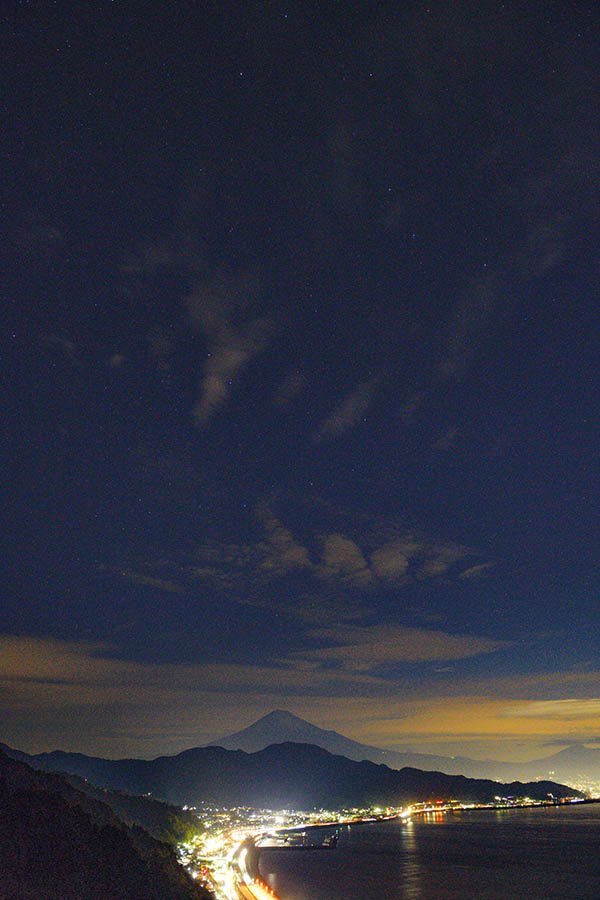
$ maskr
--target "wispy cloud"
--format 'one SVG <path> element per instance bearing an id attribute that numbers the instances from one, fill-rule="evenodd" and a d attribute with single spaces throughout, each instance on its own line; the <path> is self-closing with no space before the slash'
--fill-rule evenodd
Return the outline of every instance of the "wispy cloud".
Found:
<path id="1" fill-rule="evenodd" d="M 258 503 L 243 526 L 248 536 L 246 541 L 208 538 L 194 550 L 177 556 L 142 559 L 135 556 L 101 566 L 100 570 L 140 586 L 175 594 L 190 595 L 208 591 L 222 601 L 254 607 L 276 609 L 279 616 L 302 623 L 304 627 L 331 622 L 364 622 L 386 593 L 411 590 L 418 591 L 421 584 L 457 582 L 463 574 L 465 579 L 482 576 L 491 563 L 471 548 L 453 542 L 434 540 L 424 534 L 408 529 L 392 519 L 347 516 L 342 512 L 312 504 L 309 510 L 295 506 L 280 512 L 281 501 L 271 498 Z M 187 491 L 195 491 L 192 471 L 182 486 L 184 503 Z M 433 620 L 422 611 L 422 622 L 431 624 Z"/>
<path id="2" fill-rule="evenodd" d="M 380 666 L 438 661 L 459 660 L 490 653 L 509 646 L 508 642 L 468 635 L 456 635 L 443 632 L 390 624 L 365 627 L 366 626 L 339 625 L 335 627 L 316 629 L 311 634 L 316 641 L 326 642 L 327 646 L 298 653 L 299 658 L 318 660 L 328 664 L 335 663 L 345 669 L 364 672 L 377 670 Z"/>
<path id="3" fill-rule="evenodd" d="M 495 567 L 496 563 L 493 561 L 489 561 L 472 566 L 462 571 L 459 576 L 462 579 L 477 579 L 483 576 L 484 573 Z"/>
<path id="4" fill-rule="evenodd" d="M 507 717 L 519 717 L 564 720 L 575 719 L 579 720 L 600 717 L 600 698 L 581 699 L 577 698 L 564 698 L 566 699 L 538 700 L 514 705 L 504 710 L 503 715 Z"/>
<path id="5" fill-rule="evenodd" d="M 478 565 L 478 554 L 471 548 L 452 542 L 435 541 L 389 522 L 377 521 L 376 525 L 354 522 L 354 528 L 346 531 L 344 517 L 338 517 L 339 530 L 335 528 L 336 516 L 316 514 L 312 526 L 307 526 L 312 518 L 304 516 L 303 535 L 296 535 L 268 503 L 260 503 L 256 511 L 256 519 L 262 526 L 263 538 L 245 544 L 211 541 L 198 548 L 195 562 L 188 568 L 187 577 L 212 581 L 223 587 L 243 589 L 244 602 L 253 602 L 254 592 L 261 581 L 279 578 L 295 572 L 304 579 L 304 593 L 311 598 L 336 584 L 365 594 L 378 587 L 385 589 L 435 579 L 456 577 L 463 571 Z M 324 519 L 332 527 L 330 531 L 323 528 Z"/>
<path id="6" fill-rule="evenodd" d="M 300 596 L 294 603 L 294 615 L 306 628 L 324 627 L 343 622 L 362 622 L 370 614 L 370 609 L 363 596 L 349 596 L 348 592 L 341 594 L 333 582 L 326 591 L 321 586 L 319 590 L 308 591 Z"/>
<path id="7" fill-rule="evenodd" d="M 73 339 L 69 336 L 65 334 L 49 333 L 44 333 L 40 335 L 40 341 L 46 346 L 53 349 L 64 357 L 72 367 L 79 370 L 83 369 L 83 364 L 81 351 Z"/>
<path id="8" fill-rule="evenodd" d="M 475 278 L 468 288 L 455 304 L 446 335 L 446 350 L 438 366 L 442 378 L 460 378 L 464 373 L 483 337 L 495 327 L 501 311 L 502 290 L 496 276 L 491 273 L 483 277 Z"/>
<path id="9" fill-rule="evenodd" d="M 257 691 L 278 692 L 284 687 L 292 692 L 310 690 L 330 690 L 337 681 L 310 665 L 297 667 L 294 660 L 286 658 L 271 664 L 201 663 L 146 663 L 120 658 L 110 645 L 101 643 L 71 642 L 47 638 L 37 638 L 5 635 L 0 638 L 0 681 L 5 692 L 15 692 L 24 699 L 37 695 L 36 684 L 56 685 L 56 696 L 53 701 L 96 703 L 120 699 L 127 704 L 151 698 L 151 690 L 158 691 L 155 698 L 158 703 L 178 694 L 188 695 L 199 688 L 220 693 Z M 355 684 L 376 685 L 378 680 L 348 672 L 338 682 L 338 686 Z M 43 701 L 43 691 L 38 698 Z"/>
<path id="10" fill-rule="evenodd" d="M 206 426 L 216 411 L 228 398 L 234 381 L 244 368 L 267 347 L 272 335 L 272 320 L 267 316 L 257 316 L 252 308 L 252 301 L 256 300 L 259 288 L 256 276 L 251 273 L 233 275 L 219 274 L 199 287 L 187 300 L 187 306 L 192 323 L 206 336 L 207 348 L 200 388 L 200 395 L 193 411 L 194 422 L 200 426 Z"/>
<path id="11" fill-rule="evenodd" d="M 320 425 L 316 434 L 317 439 L 330 439 L 338 437 L 355 427 L 364 417 L 373 400 L 377 379 L 370 379 L 360 383 L 354 390 L 344 397 L 335 409 Z"/>
<path id="12" fill-rule="evenodd" d="M 472 552 L 469 548 L 462 545 L 450 543 L 435 545 L 428 549 L 427 559 L 425 560 L 416 573 L 417 579 L 428 579 L 434 577 L 438 577 L 446 574 L 452 565 L 469 556 Z"/>
<path id="13" fill-rule="evenodd" d="M 353 541 L 344 535 L 335 533 L 324 536 L 323 541 L 322 563 L 317 570 L 319 575 L 326 578 L 333 578 L 359 586 L 367 586 L 371 584 L 372 574 L 360 547 Z"/>
<path id="14" fill-rule="evenodd" d="M 141 747 L 149 746 L 156 752 L 176 751 L 191 743 L 197 746 L 202 727 L 213 732 L 206 737 L 214 737 L 215 721 L 222 721 L 221 712 L 228 710 L 262 713 L 267 710 L 310 698 L 373 694 L 386 688 L 381 680 L 359 672 L 328 673 L 309 661 L 302 663 L 290 659 L 255 665 L 230 663 L 194 664 L 137 662 L 120 656 L 114 647 L 105 644 L 5 635 L 0 637 L 0 711 L 3 723 L 3 739 L 17 745 L 25 741 L 25 749 L 30 749 L 32 742 L 54 740 L 62 746 L 94 753 L 104 746 L 111 754 L 121 754 L 126 750 L 139 753 Z M 189 729 L 187 741 L 182 747 L 178 733 L 186 723 Z"/>
<path id="15" fill-rule="evenodd" d="M 273 402 L 277 407 L 284 407 L 288 405 L 300 395 L 306 386 L 307 381 L 306 376 L 301 370 L 294 368 L 284 378 L 276 389 Z"/>
<path id="16" fill-rule="evenodd" d="M 319 652 L 289 654 L 281 659 L 259 664 L 141 662 L 125 658 L 108 644 L 13 635 L 0 636 L 0 707 L 4 724 L 3 739 L 14 743 L 20 733 L 26 741 L 57 739 L 64 748 L 65 739 L 76 749 L 96 752 L 108 738 L 107 750 L 119 754 L 129 746 L 134 753 L 147 744 L 157 752 L 182 749 L 178 732 L 188 723 L 192 743 L 197 744 L 200 722 L 207 731 L 224 710 L 259 714 L 278 706 L 294 706 L 302 714 L 321 707 L 341 712 L 345 703 L 366 704 L 371 714 L 394 705 L 395 683 L 373 673 L 379 666 L 399 661 L 416 662 L 426 659 L 456 658 L 493 649 L 485 639 L 464 639 L 434 633 L 418 655 L 410 649 L 415 639 L 422 644 L 428 635 L 417 630 L 393 630 L 385 636 L 374 630 L 345 628 L 340 637 L 349 643 Z M 331 641 L 331 628 L 315 633 L 320 641 Z M 75 718 L 79 728 L 72 729 Z"/>
<path id="17" fill-rule="evenodd" d="M 266 504 L 261 504 L 257 511 L 257 515 L 264 525 L 266 536 L 266 541 L 260 543 L 257 548 L 263 558 L 257 563 L 261 570 L 280 574 L 284 574 L 292 570 L 303 569 L 311 569 L 312 565 L 307 549 L 295 539 L 291 531 L 277 518 Z"/>
<path id="18" fill-rule="evenodd" d="M 592 206 L 594 194 L 593 187 L 598 175 L 598 161 L 596 149 L 584 145 L 560 156 L 542 161 L 536 172 L 530 172 L 514 185 L 511 194 L 511 202 L 517 221 L 521 221 L 524 234 L 520 244 L 511 255 L 509 263 L 515 275 L 527 280 L 535 279 L 545 275 L 569 257 L 572 247 L 572 227 L 574 222 Z"/>
<path id="19" fill-rule="evenodd" d="M 109 755 L 156 755 L 198 745 L 244 725 L 273 708 L 288 708 L 325 727 L 333 727 L 367 743 L 386 746 L 417 742 L 423 749 L 454 741 L 497 749 L 510 741 L 509 754 L 519 738 L 537 749 L 550 739 L 593 741 L 600 732 L 599 672 L 556 672 L 518 678 L 461 678 L 458 674 L 431 670 L 432 676 L 410 683 L 394 673 L 394 666 L 456 660 L 488 655 L 508 645 L 485 637 L 392 626 L 330 628 L 314 629 L 314 640 L 324 645 L 316 650 L 291 653 L 280 660 L 258 664 L 140 662 L 128 659 L 106 644 L 14 635 L 0 636 L 0 708 L 3 724 L 3 740 L 27 750 L 62 748 Z M 548 700 L 549 690 L 559 691 L 558 696 Z"/>
<path id="20" fill-rule="evenodd" d="M 419 554 L 422 550 L 422 544 L 408 538 L 396 538 L 380 547 L 371 554 L 371 566 L 375 575 L 385 581 L 396 582 L 403 579 L 407 576 L 410 560 Z"/>
<path id="21" fill-rule="evenodd" d="M 185 592 L 185 588 L 180 584 L 172 580 L 156 577 L 132 569 L 119 567 L 101 566 L 99 571 L 107 571 L 133 583 L 155 589 L 164 592 L 176 594 L 181 594 Z"/>

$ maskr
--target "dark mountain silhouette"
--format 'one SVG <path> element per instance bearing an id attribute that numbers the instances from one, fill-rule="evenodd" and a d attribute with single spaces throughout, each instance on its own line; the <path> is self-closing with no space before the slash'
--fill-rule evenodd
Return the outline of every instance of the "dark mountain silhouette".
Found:
<path id="1" fill-rule="evenodd" d="M 396 769 L 412 767 L 428 771 L 437 771 L 449 774 L 460 774 L 473 778 L 484 778 L 502 781 L 519 780 L 532 780 L 551 777 L 564 784 L 600 783 L 600 750 L 581 746 L 569 747 L 551 756 L 519 764 L 489 760 L 476 760 L 463 756 L 449 757 L 427 754 L 386 750 L 354 741 L 332 730 L 322 729 L 287 711 L 275 709 L 245 729 L 213 742 L 210 746 L 220 746 L 232 750 L 239 749 L 255 753 L 271 744 L 287 742 L 311 743 L 329 751 L 357 761 L 366 760 Z"/>
<path id="2" fill-rule="evenodd" d="M 498 794 L 546 798 L 549 792 L 558 798 L 575 794 L 572 789 L 550 782 L 505 784 L 407 768 L 399 771 L 367 761 L 357 762 L 308 744 L 285 743 L 271 746 L 252 754 L 215 747 L 196 748 L 171 757 L 160 757 L 154 760 L 107 760 L 66 753 L 43 754 L 30 758 L 31 764 L 47 769 L 56 767 L 78 774 L 103 787 L 137 793 L 150 792 L 173 803 L 199 805 L 203 802 L 228 806 L 244 805 L 257 807 L 306 809 L 325 806 L 397 805 L 442 797 L 481 802 L 491 801 Z"/>
<path id="3" fill-rule="evenodd" d="M 0 753 L 0 897 L 23 900 L 108 900 L 199 900 L 209 895 L 198 888 L 176 860 L 171 848 L 157 841 L 139 827 L 129 827 L 119 820 L 107 805 L 78 791 L 63 776 L 35 771 L 24 763 Z"/>
<path id="4" fill-rule="evenodd" d="M 486 764 L 470 759 L 454 758 L 418 753 L 402 753 L 359 743 L 333 730 L 323 729 L 285 710 L 274 710 L 243 730 L 212 742 L 209 746 L 219 746 L 232 750 L 239 749 L 249 752 L 256 752 L 272 744 L 285 742 L 310 743 L 327 750 L 331 753 L 341 755 L 356 761 L 366 760 L 398 769 L 408 766 L 429 771 L 440 771 L 449 774 L 467 774 L 471 777 L 490 777 L 485 771 Z M 465 768 L 482 768 L 481 772 L 465 772 Z"/>
<path id="5" fill-rule="evenodd" d="M 600 749 L 577 744 L 565 748 L 551 756 L 518 765 L 519 771 L 523 773 L 523 777 L 534 778 L 540 775 L 556 778 L 562 782 L 579 784 L 586 783 L 600 784 Z M 513 770 L 518 767 L 513 766 Z"/>
<path id="6" fill-rule="evenodd" d="M 71 786 L 88 797 L 105 803 L 123 821 L 128 825 L 138 825 L 158 840 L 174 845 L 182 841 L 199 830 L 200 823 L 196 815 L 177 806 L 145 796 L 139 796 L 119 790 L 112 791 L 95 785 L 78 774 L 68 774 L 65 767 L 63 776 Z M 35 758 L 0 743 L 0 752 L 4 751 L 6 755 L 24 762 L 35 768 L 50 771 L 62 771 L 60 764 L 61 753 L 47 755 L 52 761 L 48 764 L 39 764 Z"/>

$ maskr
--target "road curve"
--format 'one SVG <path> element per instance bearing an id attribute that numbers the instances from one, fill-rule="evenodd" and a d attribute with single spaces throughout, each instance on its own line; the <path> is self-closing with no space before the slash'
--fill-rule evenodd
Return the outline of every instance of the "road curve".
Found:
<path id="1" fill-rule="evenodd" d="M 278 896 L 274 891 L 260 876 L 258 863 L 260 851 L 256 844 L 258 838 L 248 837 L 236 849 L 231 861 L 231 867 L 233 871 L 234 883 L 234 889 L 239 900 L 279 900 Z"/>

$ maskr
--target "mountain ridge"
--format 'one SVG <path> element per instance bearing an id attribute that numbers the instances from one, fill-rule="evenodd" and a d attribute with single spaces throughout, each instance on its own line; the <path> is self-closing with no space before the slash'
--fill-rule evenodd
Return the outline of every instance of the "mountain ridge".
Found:
<path id="1" fill-rule="evenodd" d="M 366 760 L 358 762 L 311 744 L 286 742 L 272 745 L 255 753 L 214 747 L 194 748 L 173 756 L 158 757 L 154 760 L 108 760 L 76 754 L 60 753 L 32 756 L 29 764 L 44 769 L 70 771 L 102 787 L 139 794 L 151 794 L 177 804 L 309 809 L 381 805 L 397 805 L 444 796 L 473 802 L 490 802 L 497 794 L 527 796 L 540 800 L 551 794 L 557 798 L 578 795 L 572 789 L 554 782 L 500 784 L 491 780 L 474 779 L 406 767 L 400 771 Z"/>
<path id="2" fill-rule="evenodd" d="M 272 711 L 245 728 L 207 745 L 256 752 L 271 743 L 281 743 L 289 740 L 312 743 L 334 753 L 338 753 L 356 761 L 364 759 L 399 770 L 406 766 L 428 771 L 438 771 L 451 775 L 498 780 L 534 780 L 550 775 L 563 783 L 600 782 L 600 750 L 573 745 L 549 756 L 522 763 L 515 763 L 492 760 L 477 760 L 462 756 L 446 757 L 437 755 L 389 750 L 357 742 L 331 729 L 323 729 L 285 710 L 276 709 Z"/>
<path id="3" fill-rule="evenodd" d="M 134 794 L 145 794 L 145 774 L 154 763 L 175 758 L 186 759 L 197 750 L 221 747 L 230 751 L 258 752 L 270 745 L 290 742 L 311 744 L 321 747 L 331 753 L 358 762 L 365 760 L 397 770 L 407 767 L 432 772 L 505 782 L 549 779 L 564 784 L 600 784 L 600 750 L 576 745 L 562 749 L 551 756 L 522 763 L 512 763 L 489 760 L 473 760 L 466 757 L 445 757 L 428 754 L 394 751 L 359 743 L 331 729 L 323 729 L 286 710 L 275 709 L 246 728 L 199 748 L 189 748 L 173 755 L 162 755 L 150 760 L 127 758 L 111 760 L 58 750 L 34 755 L 30 755 L 1 744 L 11 756 L 51 771 L 66 770 L 101 785 L 119 789 L 121 785 L 113 783 L 115 762 L 130 781 L 129 791 Z"/>

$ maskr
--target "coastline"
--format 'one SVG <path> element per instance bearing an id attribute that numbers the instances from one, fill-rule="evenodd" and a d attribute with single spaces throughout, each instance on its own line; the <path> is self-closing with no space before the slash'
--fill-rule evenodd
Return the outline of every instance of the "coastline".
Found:
<path id="1" fill-rule="evenodd" d="M 551 896 L 560 896 L 566 900 L 595 900 L 600 894 L 600 873 L 591 861 L 597 858 L 594 851 L 600 832 L 599 797 L 583 803 L 571 804 L 545 804 L 543 813 L 540 806 L 502 807 L 462 810 L 470 815 L 417 815 L 413 822 L 390 828 L 358 829 L 353 837 L 344 834 L 340 841 L 341 858 L 323 860 L 310 856 L 297 859 L 268 852 L 260 861 L 262 877 L 271 884 L 282 900 L 321 900 L 338 896 L 354 900 L 384 895 L 391 900 L 405 900 L 408 896 L 449 898 L 476 896 L 511 900 L 516 896 L 529 896 L 538 900 Z M 573 870 L 573 854 L 583 859 L 583 870 Z M 555 852 L 559 847 L 570 847 L 570 853 Z M 524 810 L 520 815 L 504 815 L 517 809 Z M 562 893 L 555 893 L 557 885 L 562 885 Z M 365 823 L 385 826 L 382 822 Z"/>
<path id="2" fill-rule="evenodd" d="M 334 844 L 296 844 L 260 843 L 266 841 L 274 841 L 282 835 L 304 835 L 320 831 L 329 832 L 335 829 L 336 834 L 342 828 L 379 824 L 397 820 L 410 821 L 412 817 L 442 816 L 478 812 L 509 812 L 524 810 L 600 804 L 600 797 L 563 801 L 534 801 L 530 803 L 465 805 L 459 806 L 452 804 L 410 807 L 388 814 L 352 817 L 324 822 L 312 822 L 285 828 L 278 828 L 271 832 L 247 837 L 237 845 L 231 856 L 230 865 L 232 872 L 232 898 L 243 900 L 281 900 L 273 889 L 262 877 L 260 871 L 260 857 L 263 851 L 280 853 L 334 850 L 337 844 L 337 838 Z"/>

